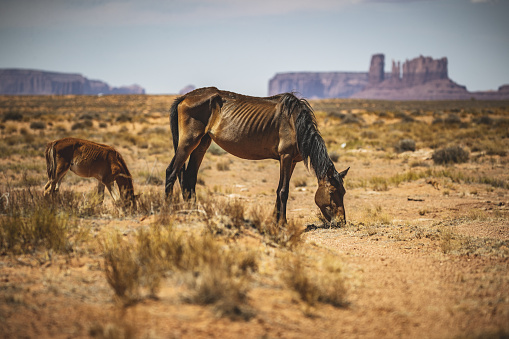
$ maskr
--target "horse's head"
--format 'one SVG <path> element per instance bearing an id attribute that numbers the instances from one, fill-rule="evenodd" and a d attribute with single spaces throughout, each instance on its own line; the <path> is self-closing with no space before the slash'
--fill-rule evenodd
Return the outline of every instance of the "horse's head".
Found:
<path id="1" fill-rule="evenodd" d="M 343 199 L 346 191 L 343 185 L 343 180 L 347 173 L 349 168 L 339 173 L 336 170 L 332 164 L 329 169 L 325 178 L 319 181 L 319 186 L 315 195 L 315 202 L 320 209 L 324 217 L 329 221 L 339 218 L 342 218 L 346 223 L 346 217 Z"/>

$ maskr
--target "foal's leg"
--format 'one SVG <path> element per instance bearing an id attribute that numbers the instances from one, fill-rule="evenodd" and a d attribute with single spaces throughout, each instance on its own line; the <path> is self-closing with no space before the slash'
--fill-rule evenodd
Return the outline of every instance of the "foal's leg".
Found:
<path id="1" fill-rule="evenodd" d="M 97 189 L 98 197 L 98 203 L 101 204 L 103 203 L 104 199 L 104 195 L 105 185 L 100 181 L 98 181 Z"/>
<path id="2" fill-rule="evenodd" d="M 276 220 L 279 222 L 286 223 L 286 212 L 287 202 L 289 194 L 289 186 L 290 180 L 294 170 L 296 164 L 289 155 L 282 155 L 280 161 L 280 178 L 278 187 L 277 191 L 276 208 Z"/>
<path id="3" fill-rule="evenodd" d="M 45 191 L 44 195 L 52 194 L 56 192 L 58 192 L 61 182 L 63 178 L 66 174 L 70 167 L 70 163 L 64 162 L 58 162 L 57 160 L 57 167 L 55 173 L 55 178 L 51 179 L 50 177 L 45 187 Z"/>
<path id="4" fill-rule="evenodd" d="M 205 135 L 201 140 L 200 144 L 196 148 L 191 154 L 183 176 L 183 182 L 181 182 L 182 192 L 184 199 L 195 199 L 195 190 L 197 178 L 198 171 L 204 156 L 211 143 L 211 138 L 209 135 Z"/>
<path id="5" fill-rule="evenodd" d="M 113 181 L 111 182 L 104 182 L 103 185 L 105 186 L 109 193 L 115 203 L 119 200 L 119 196 L 118 195 L 113 188 Z"/>

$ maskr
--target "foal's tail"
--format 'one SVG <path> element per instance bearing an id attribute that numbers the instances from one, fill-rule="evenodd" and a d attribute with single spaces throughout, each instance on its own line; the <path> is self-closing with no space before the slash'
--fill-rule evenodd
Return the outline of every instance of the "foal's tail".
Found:
<path id="1" fill-rule="evenodd" d="M 55 146 L 56 141 L 52 141 L 46 145 L 45 155 L 46 159 L 47 171 L 47 175 L 49 180 L 54 180 L 56 176 L 56 153 L 54 148 Z"/>

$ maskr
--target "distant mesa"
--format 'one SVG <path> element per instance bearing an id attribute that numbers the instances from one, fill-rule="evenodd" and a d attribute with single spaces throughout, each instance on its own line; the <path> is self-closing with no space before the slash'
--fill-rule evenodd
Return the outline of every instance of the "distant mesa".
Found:
<path id="1" fill-rule="evenodd" d="M 461 100 L 468 99 L 491 100 L 509 100 L 509 85 L 500 86 L 498 91 L 470 92 L 464 87 L 448 78 L 448 58 L 435 59 L 422 56 L 411 60 L 407 60 L 403 63 L 392 61 L 392 68 L 390 73 L 385 73 L 385 54 L 374 54 L 368 72 L 311 72 L 277 73 L 269 82 L 269 96 L 285 92 L 296 92 L 307 98 L 354 98 L 392 100 Z"/>
<path id="2" fill-rule="evenodd" d="M 136 85 L 117 87 L 112 87 L 103 81 L 95 80 L 90 80 L 79 74 L 49 72 L 45 71 L 21 69 L 0 69 L 0 94 L 7 95 L 82 95 L 115 94 L 145 94 L 145 90 L 141 87 Z"/>
<path id="3" fill-rule="evenodd" d="M 183 95 L 188 93 L 196 89 L 197 88 L 193 85 L 188 85 L 186 86 L 179 91 L 179 95 Z"/>

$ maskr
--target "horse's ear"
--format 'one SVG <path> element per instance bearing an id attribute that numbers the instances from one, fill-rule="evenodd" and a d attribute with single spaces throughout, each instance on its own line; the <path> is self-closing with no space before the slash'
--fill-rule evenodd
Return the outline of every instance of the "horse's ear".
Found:
<path id="1" fill-rule="evenodd" d="M 339 173 L 339 177 L 342 179 L 345 177 L 348 172 L 350 168 L 349 166 L 347 169 Z"/>

